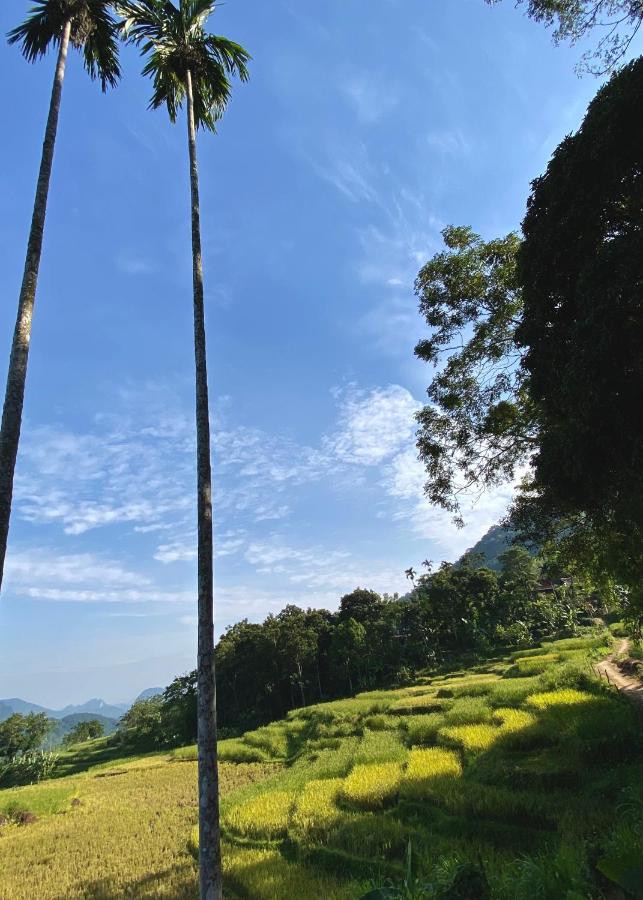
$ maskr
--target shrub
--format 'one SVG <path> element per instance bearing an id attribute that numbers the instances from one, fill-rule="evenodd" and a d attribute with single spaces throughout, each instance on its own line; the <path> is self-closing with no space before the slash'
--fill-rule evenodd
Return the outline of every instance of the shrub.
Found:
<path id="1" fill-rule="evenodd" d="M 4 787 L 33 784 L 52 777 L 58 763 L 59 755 L 53 752 L 41 751 L 30 751 L 0 763 L 0 786 Z"/>
<path id="2" fill-rule="evenodd" d="M 401 778 L 401 766 L 396 763 L 386 763 L 382 764 L 357 765 L 345 780 L 342 791 L 343 798 L 349 803 L 362 809 L 377 809 L 382 807 L 393 800 L 397 795 Z"/>
<path id="3" fill-rule="evenodd" d="M 226 811 L 224 818 L 225 826 L 244 836 L 274 839 L 286 836 L 291 810 L 295 801 L 295 794 L 287 792 L 273 792 L 262 794 Z"/>

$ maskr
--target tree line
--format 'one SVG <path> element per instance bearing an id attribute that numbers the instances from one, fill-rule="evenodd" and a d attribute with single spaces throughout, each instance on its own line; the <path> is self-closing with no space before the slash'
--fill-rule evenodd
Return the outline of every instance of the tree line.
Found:
<path id="1" fill-rule="evenodd" d="M 284 716 L 292 709 L 377 688 L 410 683 L 419 670 L 432 669 L 470 655 L 490 654 L 494 649 L 521 646 L 562 630 L 572 631 L 580 623 L 585 624 L 613 600 L 599 593 L 586 573 L 565 569 L 556 555 L 535 558 L 524 547 L 514 546 L 501 555 L 499 572 L 484 566 L 476 556 L 466 555 L 458 564 L 446 563 L 417 577 L 409 593 L 401 597 L 358 588 L 342 597 L 337 612 L 289 605 L 260 623 L 243 620 L 229 627 L 219 640 L 215 652 L 219 687 L 217 715 L 221 736 L 230 736 Z M 120 732 L 114 739 L 146 746 L 189 744 L 196 740 L 196 671 L 176 678 L 162 695 L 136 702 L 121 719 Z"/>

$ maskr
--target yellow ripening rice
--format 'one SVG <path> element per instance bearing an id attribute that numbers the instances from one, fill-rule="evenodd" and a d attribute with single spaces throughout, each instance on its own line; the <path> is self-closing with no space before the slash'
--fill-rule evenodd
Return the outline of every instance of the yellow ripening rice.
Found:
<path id="1" fill-rule="evenodd" d="M 224 817 L 224 825 L 241 835 L 249 837 L 261 837 L 271 839 L 282 837 L 286 835 L 290 815 L 295 799 L 295 794 L 284 792 L 271 792 L 262 794 L 228 810 Z"/>
<path id="2" fill-rule="evenodd" d="M 492 725 L 486 724 L 475 724 L 446 727 L 439 730 L 438 737 L 448 742 L 459 744 L 465 751 L 478 752 L 488 749 L 502 736 L 502 730 Z"/>
<path id="3" fill-rule="evenodd" d="M 340 882 L 329 874 L 312 870 L 300 863 L 296 864 L 286 861 L 278 850 L 240 848 L 224 844 L 223 849 L 223 862 L 224 880 L 245 897 L 251 897 L 255 900 L 303 900 L 303 898 L 330 900 L 344 900 L 348 897 L 357 895 L 349 891 L 345 882 Z"/>
<path id="4" fill-rule="evenodd" d="M 533 726 L 537 721 L 536 717 L 530 712 L 523 710 L 511 708 L 500 708 L 494 711 L 493 716 L 494 721 L 498 722 L 504 732 L 518 732 Z"/>
<path id="5" fill-rule="evenodd" d="M 292 823 L 294 827 L 303 831 L 310 831 L 327 828 L 333 825 L 342 818 L 342 812 L 338 809 L 336 802 L 342 789 L 343 779 L 338 778 L 319 780 L 312 780 L 306 784 L 303 792 L 297 799 L 294 812 L 292 816 Z"/>
<path id="6" fill-rule="evenodd" d="M 385 763 L 383 764 L 367 764 L 355 766 L 344 782 L 342 792 L 344 799 L 353 805 L 363 809 L 376 809 L 381 808 L 395 798 L 398 792 L 401 779 L 401 765 L 397 763 Z"/>
<path id="7" fill-rule="evenodd" d="M 462 766 L 458 754 L 453 751 L 442 748 L 434 747 L 432 748 L 413 748 L 410 753 L 407 767 L 401 789 L 404 795 L 415 798 L 422 798 L 448 786 L 455 779 L 462 775 Z"/>
<path id="8" fill-rule="evenodd" d="M 572 689 L 563 689 L 555 691 L 539 693 L 533 695 L 527 698 L 526 702 L 528 705 L 540 710 L 545 710 L 551 707 L 568 706 L 595 702 L 596 698 L 594 695 L 584 692 Z"/>

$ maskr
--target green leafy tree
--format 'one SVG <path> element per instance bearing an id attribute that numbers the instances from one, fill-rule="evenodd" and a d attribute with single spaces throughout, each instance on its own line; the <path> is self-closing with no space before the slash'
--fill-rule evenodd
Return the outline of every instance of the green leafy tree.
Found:
<path id="1" fill-rule="evenodd" d="M 162 730 L 167 743 L 189 744 L 197 739 L 197 673 L 194 671 L 175 678 L 163 693 L 161 712 Z"/>
<path id="2" fill-rule="evenodd" d="M 367 632 L 365 626 L 351 617 L 345 621 L 340 622 L 334 632 L 331 647 L 331 653 L 335 660 L 336 666 L 343 671 L 350 695 L 354 692 L 354 685 L 353 676 L 358 676 L 361 668 L 360 658 L 365 649 Z"/>
<path id="3" fill-rule="evenodd" d="M 587 37 L 596 30 L 600 36 L 595 47 L 584 54 L 582 66 L 595 74 L 604 74 L 615 67 L 626 55 L 641 26 L 643 19 L 643 0 L 517 0 L 516 5 L 526 4 L 529 17 L 554 29 L 553 34 L 555 43 L 567 40 L 573 44 Z M 484 0 L 490 4 L 496 4 L 501 0 Z"/>
<path id="4" fill-rule="evenodd" d="M 157 695 L 150 698 L 137 700 L 119 720 L 119 729 L 121 737 L 125 740 L 131 740 L 135 743 L 150 746 L 155 746 L 164 742 L 164 736 L 162 726 L 162 696 Z"/>
<path id="5" fill-rule="evenodd" d="M 427 472 L 426 494 L 430 502 L 453 512 L 457 522 L 462 525 L 461 497 L 513 478 L 517 465 L 522 464 L 536 443 L 537 425 L 521 365 L 523 353 L 514 336 L 521 321 L 522 299 L 517 270 L 518 237 L 513 233 L 499 240 L 484 241 L 468 227 L 448 227 L 443 232 L 446 250 L 435 255 L 420 271 L 415 286 L 420 310 L 433 334 L 416 345 L 415 354 L 438 369 L 427 390 L 429 402 L 418 414 L 418 450 Z"/>
<path id="6" fill-rule="evenodd" d="M 12 757 L 37 749 L 52 728 L 54 723 L 43 713 L 30 713 L 26 715 L 14 713 L 0 724 L 0 756 Z"/>
<path id="7" fill-rule="evenodd" d="M 171 121 L 175 122 L 180 108 L 186 103 L 191 199 L 194 337 L 196 386 L 198 570 L 198 680 L 199 838 L 200 892 L 203 900 L 219 900 L 222 895 L 218 786 L 216 702 L 213 607 L 213 561 L 210 435 L 199 192 L 196 132 L 200 128 L 212 131 L 224 112 L 231 94 L 231 75 L 247 80 L 249 55 L 243 47 L 223 37 L 205 32 L 206 21 L 215 10 L 215 0 L 180 0 L 178 6 L 167 0 L 125 0 L 117 5 L 124 16 L 123 32 L 125 37 L 139 46 L 148 59 L 142 73 L 152 78 L 154 88 L 150 104 L 155 109 L 165 105 Z"/>
<path id="8" fill-rule="evenodd" d="M 313 661 L 317 650 L 317 636 L 310 623 L 306 612 L 294 605 L 290 604 L 283 609 L 276 617 L 279 630 L 278 651 L 282 661 L 282 670 L 286 675 L 291 688 L 297 687 L 300 693 L 301 705 L 306 706 L 305 687 L 308 673 L 312 674 L 314 665 Z M 290 705 L 296 706 L 293 698 Z"/>
<path id="9" fill-rule="evenodd" d="M 102 721 L 95 719 L 84 721 L 78 722 L 70 732 L 65 737 L 63 741 L 64 745 L 72 745 L 77 743 L 81 743 L 101 737 L 104 733 L 104 727 Z"/>
<path id="10" fill-rule="evenodd" d="M 346 621 L 351 618 L 363 625 L 381 618 L 385 604 L 380 595 L 374 591 L 358 587 L 350 593 L 343 596 L 340 600 L 340 607 L 338 617 L 340 621 Z"/>
<path id="11" fill-rule="evenodd" d="M 46 55 L 51 46 L 58 47 L 58 52 L 27 248 L 25 264 L 11 349 L 0 433 L 0 586 L 2 582 L 9 529 L 15 467 L 20 437 L 32 323 L 45 224 L 48 197 L 68 50 L 70 45 L 83 53 L 85 68 L 92 79 L 100 79 L 103 91 L 116 84 L 120 75 L 117 49 L 116 24 L 110 12 L 112 0 L 35 0 L 35 4 L 26 20 L 8 34 L 9 43 L 20 45 L 24 57 L 30 62 L 36 62 Z"/>

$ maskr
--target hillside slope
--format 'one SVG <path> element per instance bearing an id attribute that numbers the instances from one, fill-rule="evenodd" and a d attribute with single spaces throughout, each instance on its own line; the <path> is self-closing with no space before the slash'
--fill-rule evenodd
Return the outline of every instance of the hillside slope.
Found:
<path id="1" fill-rule="evenodd" d="M 589 661 L 610 651 L 609 637 L 597 634 L 520 652 L 472 669 L 423 679 L 409 688 L 363 694 L 350 699 L 295 710 L 284 720 L 221 743 L 226 896 L 258 900 L 361 897 L 373 879 L 402 879 L 404 855 L 410 840 L 422 877 L 446 886 L 470 864 L 483 871 L 493 900 L 517 900 L 601 897 L 596 859 L 629 841 L 643 852 L 643 759 L 638 712 L 597 680 Z M 0 849 L 0 897 L 27 898 L 195 897 L 196 871 L 189 849 L 197 819 L 195 749 L 185 749 L 92 767 L 87 773 L 13 791 L 0 791 L 0 812 L 30 808 L 42 819 L 30 826 L 4 825 Z"/>

